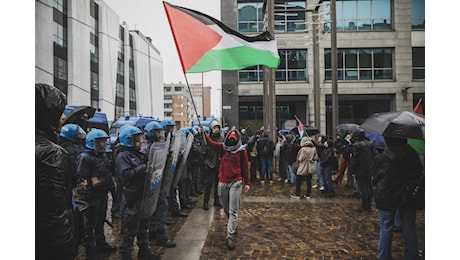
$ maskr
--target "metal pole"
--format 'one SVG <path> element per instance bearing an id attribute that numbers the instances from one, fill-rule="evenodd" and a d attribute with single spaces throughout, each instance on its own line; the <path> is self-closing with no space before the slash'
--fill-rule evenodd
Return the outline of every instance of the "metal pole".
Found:
<path id="1" fill-rule="evenodd" d="M 276 128 L 276 102 L 275 79 L 275 69 L 270 69 L 264 66 L 264 99 L 263 97 L 264 105 L 264 130 L 269 132 L 269 136 L 272 140 L 276 141 L 277 137 Z M 267 0 L 266 3 L 265 16 L 265 20 L 264 29 L 268 31 L 274 36 L 274 0 Z"/>
<path id="2" fill-rule="evenodd" d="M 321 130 L 320 106 L 320 83 L 319 52 L 319 26 L 318 22 L 320 21 L 318 14 L 318 10 L 316 7 L 313 13 L 313 69 L 313 73 L 314 87 L 313 91 L 314 95 L 314 126 Z"/>
<path id="3" fill-rule="evenodd" d="M 338 67 L 337 60 L 337 33 L 336 28 L 337 24 L 336 17 L 336 0 L 331 0 L 331 15 L 332 19 L 331 28 L 331 52 L 332 80 L 332 84 L 331 88 L 332 92 L 332 136 L 336 136 L 336 131 L 335 127 L 337 126 L 339 121 L 338 105 L 338 99 L 337 68 Z"/>

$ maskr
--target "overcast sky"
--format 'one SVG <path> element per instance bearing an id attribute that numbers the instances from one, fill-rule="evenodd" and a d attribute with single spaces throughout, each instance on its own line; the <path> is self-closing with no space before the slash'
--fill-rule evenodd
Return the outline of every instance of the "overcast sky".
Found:
<path id="1" fill-rule="evenodd" d="M 164 83 L 176 83 L 180 82 L 185 83 L 185 78 L 180 63 L 179 57 L 176 50 L 172 35 L 163 5 L 163 1 L 159 0 L 104 0 L 120 17 L 120 23 L 125 20 L 128 24 L 130 29 L 135 29 L 152 38 L 152 43 L 160 52 L 164 66 Z M 211 113 L 217 116 L 220 114 L 220 105 L 221 99 L 220 95 L 221 89 L 221 71 L 212 71 L 213 72 L 199 73 L 187 73 L 187 77 L 189 84 L 197 83 L 201 84 L 203 78 L 204 86 L 212 86 Z M 199 11 L 220 20 L 220 0 L 169 0 L 168 2 L 172 4 L 185 7 Z"/>

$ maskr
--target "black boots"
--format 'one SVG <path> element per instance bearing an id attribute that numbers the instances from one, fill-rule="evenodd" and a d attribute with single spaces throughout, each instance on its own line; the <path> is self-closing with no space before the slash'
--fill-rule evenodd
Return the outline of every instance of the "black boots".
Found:
<path id="1" fill-rule="evenodd" d="M 235 247 L 232 237 L 227 237 L 227 241 L 226 242 L 228 250 L 233 250 Z"/>
<path id="2" fill-rule="evenodd" d="M 173 241 L 169 239 L 166 238 L 164 239 L 157 240 L 156 245 L 159 246 L 167 248 L 171 248 L 176 247 L 176 243 Z"/>
<path id="3" fill-rule="evenodd" d="M 160 255 L 153 252 L 150 249 L 146 244 L 145 246 L 141 246 L 139 247 L 138 258 L 139 260 L 143 259 L 150 260 L 155 260 L 160 259 Z"/>
<path id="4" fill-rule="evenodd" d="M 203 205 L 203 209 L 205 210 L 209 210 L 209 206 L 207 201 L 204 201 Z"/>

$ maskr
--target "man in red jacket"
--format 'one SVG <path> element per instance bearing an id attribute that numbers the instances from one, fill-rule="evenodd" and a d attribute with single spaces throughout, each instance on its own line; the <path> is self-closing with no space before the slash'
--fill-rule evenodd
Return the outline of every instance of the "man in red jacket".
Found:
<path id="1" fill-rule="evenodd" d="M 205 135 L 207 145 L 216 152 L 221 159 L 219 167 L 218 180 L 218 193 L 220 202 L 228 218 L 227 229 L 227 248 L 230 250 L 234 249 L 233 235 L 236 234 L 239 205 L 243 187 L 243 180 L 244 182 L 244 192 L 247 193 L 250 189 L 250 179 L 248 163 L 248 157 L 247 152 L 241 141 L 241 135 L 236 129 L 228 132 L 224 140 L 224 143 L 214 142 L 209 136 Z"/>

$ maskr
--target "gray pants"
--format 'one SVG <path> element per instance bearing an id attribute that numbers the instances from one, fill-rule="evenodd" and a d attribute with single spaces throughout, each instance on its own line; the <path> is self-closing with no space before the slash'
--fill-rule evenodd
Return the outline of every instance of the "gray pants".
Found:
<path id="1" fill-rule="evenodd" d="M 242 193 L 242 189 L 243 185 L 242 181 L 237 181 L 232 183 L 218 183 L 218 193 L 220 202 L 228 218 L 227 231 L 227 236 L 231 236 L 235 233 L 237 226 L 238 213 L 240 202 L 240 198 Z"/>

